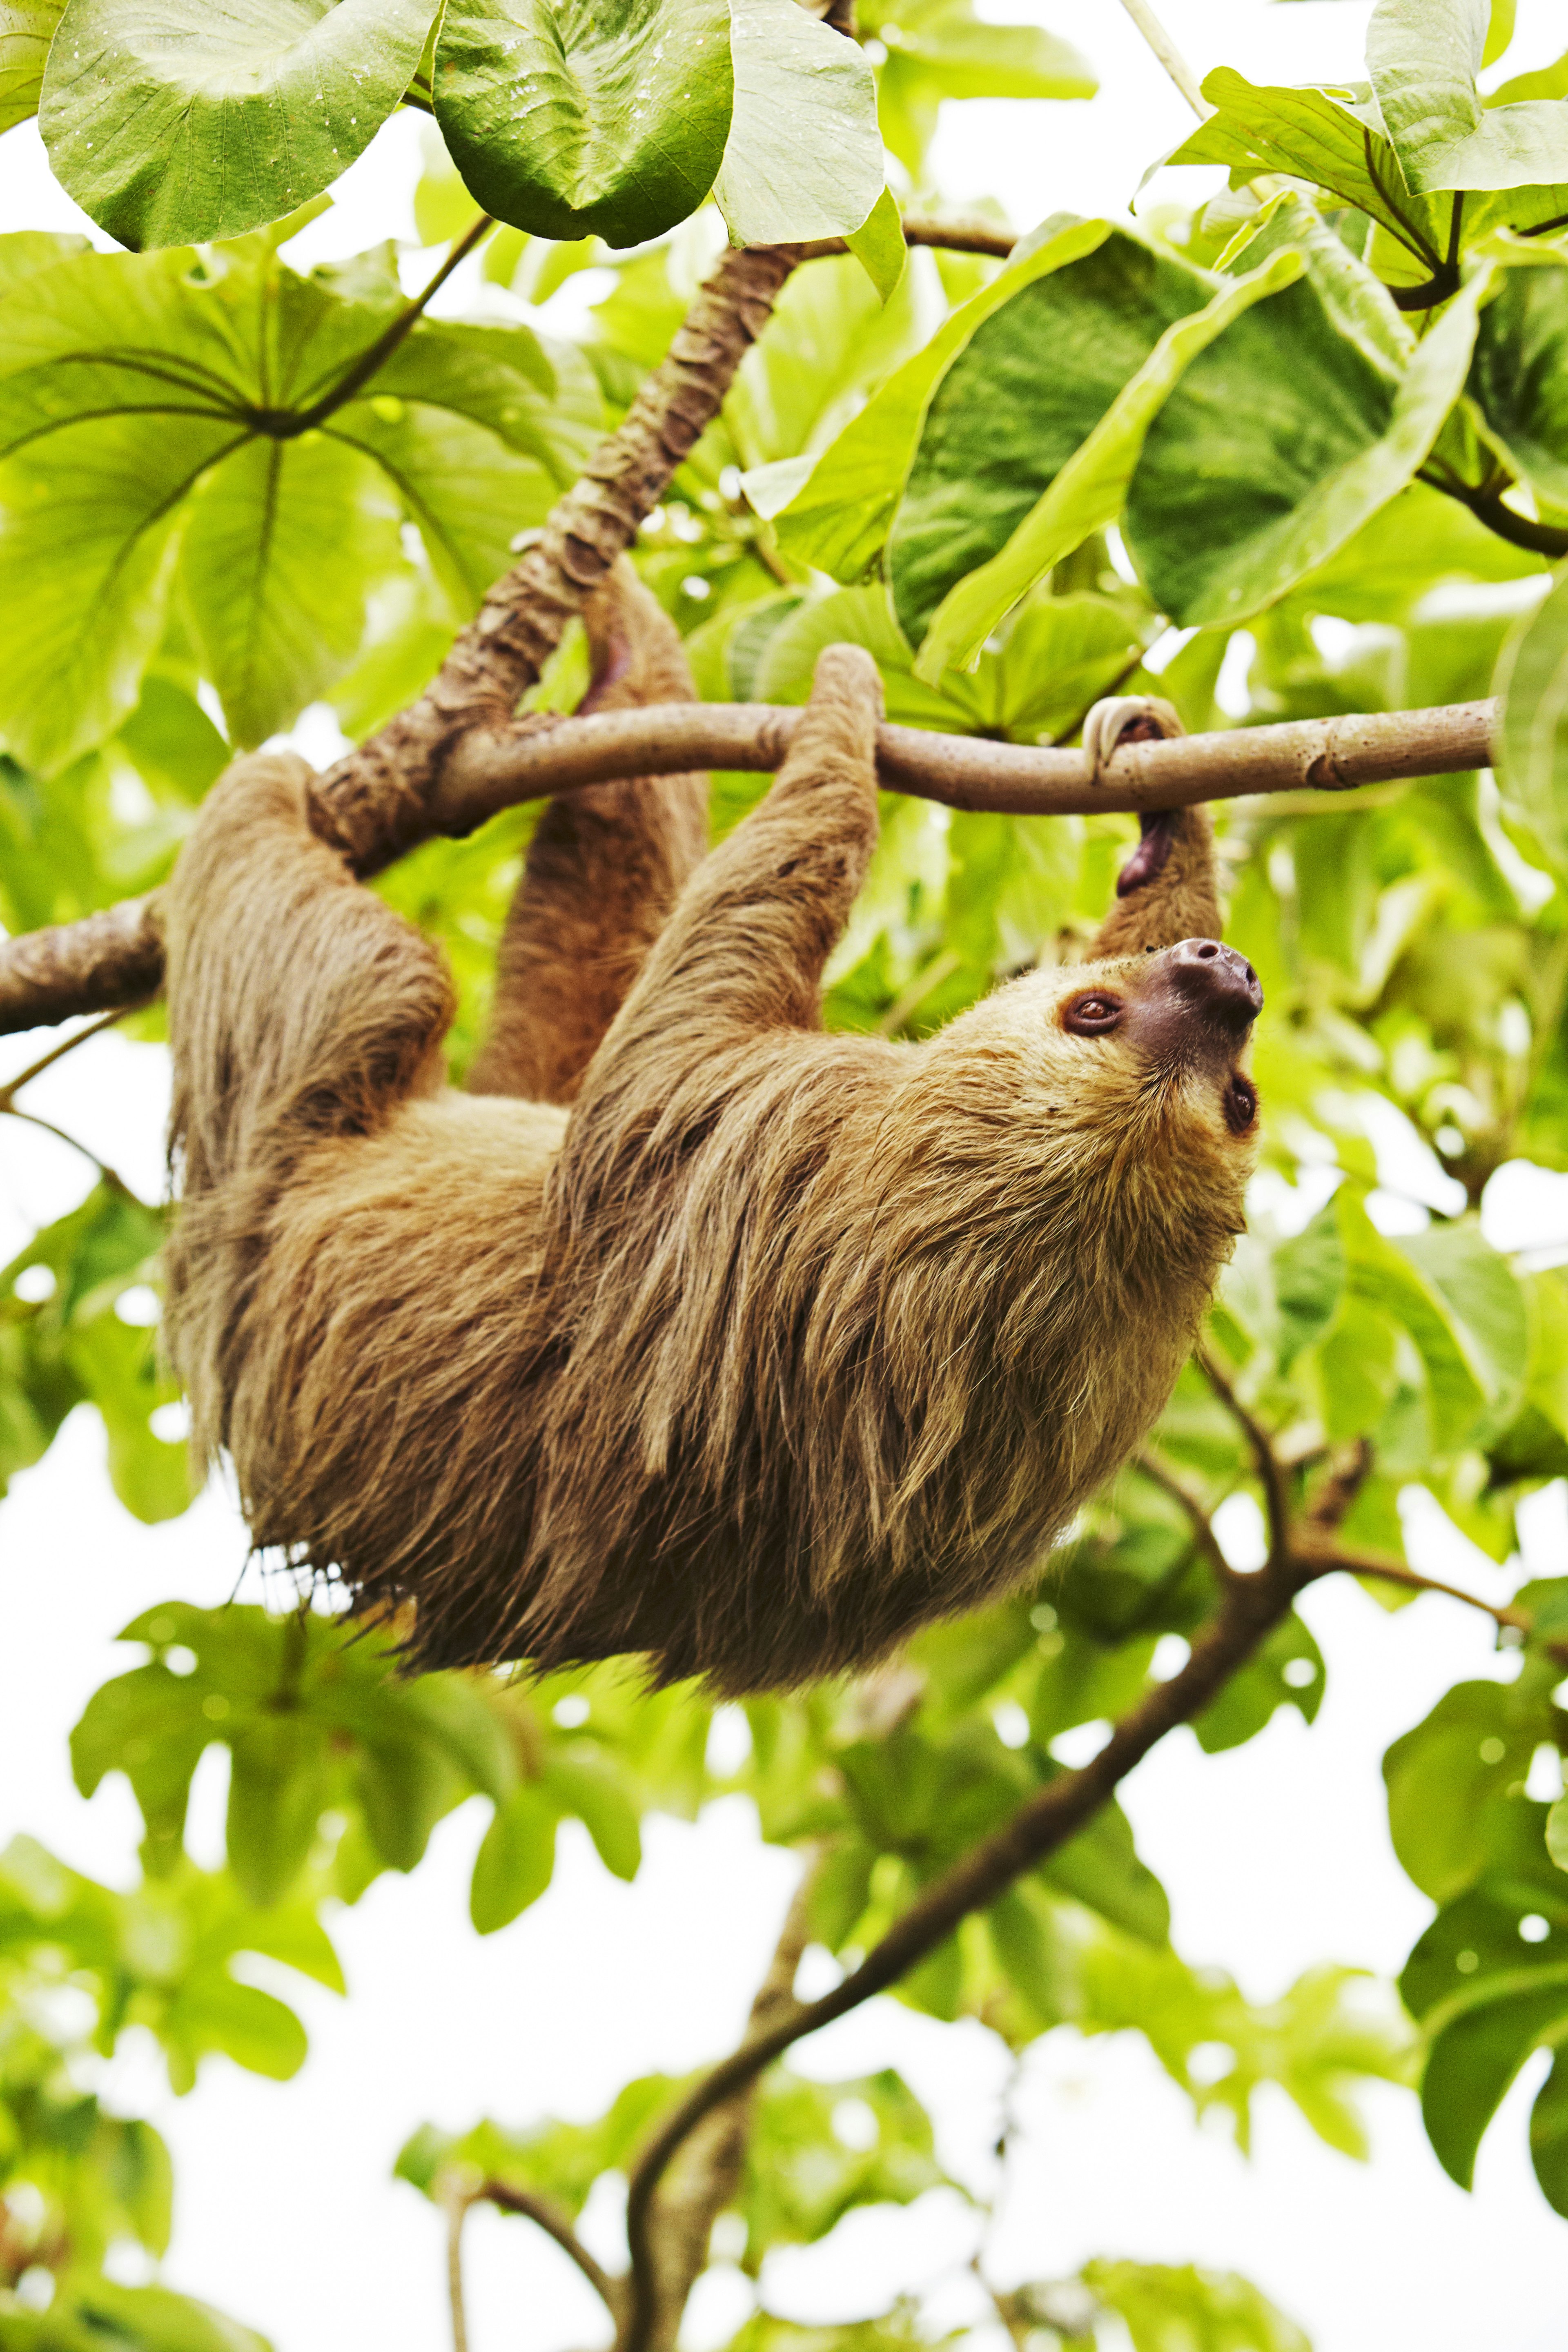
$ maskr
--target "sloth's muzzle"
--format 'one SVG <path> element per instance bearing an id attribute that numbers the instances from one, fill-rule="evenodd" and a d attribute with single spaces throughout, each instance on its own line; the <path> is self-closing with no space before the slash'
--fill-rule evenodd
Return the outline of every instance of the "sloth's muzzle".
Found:
<path id="1" fill-rule="evenodd" d="M 1253 967 L 1237 950 L 1211 939 L 1188 939 L 1167 950 L 1165 957 L 1169 983 L 1188 1006 L 1239 1045 L 1263 1007 L 1263 992 Z"/>

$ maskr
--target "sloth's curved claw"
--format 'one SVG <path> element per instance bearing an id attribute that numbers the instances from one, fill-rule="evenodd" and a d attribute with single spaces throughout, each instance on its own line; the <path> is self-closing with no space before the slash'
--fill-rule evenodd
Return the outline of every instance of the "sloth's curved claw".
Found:
<path id="1" fill-rule="evenodd" d="M 1107 697 L 1096 702 L 1087 715 L 1082 727 L 1082 747 L 1089 782 L 1097 786 L 1106 782 L 1106 768 L 1122 741 L 1164 740 L 1185 732 L 1180 718 L 1170 701 L 1152 696 Z"/>

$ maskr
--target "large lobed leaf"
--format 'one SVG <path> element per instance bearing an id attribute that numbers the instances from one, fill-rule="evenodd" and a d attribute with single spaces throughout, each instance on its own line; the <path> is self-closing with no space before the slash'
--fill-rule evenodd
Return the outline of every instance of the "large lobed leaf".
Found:
<path id="1" fill-rule="evenodd" d="M 358 156 L 401 98 L 417 66 L 431 13 L 427 0 L 229 0 L 218 10 L 201 0 L 68 0 L 44 77 L 39 121 L 56 173 L 84 210 L 132 250 L 237 236 L 290 212 L 323 189 Z"/>

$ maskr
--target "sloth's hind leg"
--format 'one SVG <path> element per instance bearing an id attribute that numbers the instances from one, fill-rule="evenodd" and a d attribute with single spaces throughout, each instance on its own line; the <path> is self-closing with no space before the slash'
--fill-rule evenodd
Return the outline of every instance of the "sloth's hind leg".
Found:
<path id="1" fill-rule="evenodd" d="M 563 1103 L 574 1099 L 585 1067 L 636 977 L 676 898 L 706 846 L 707 782 L 701 775 L 689 774 L 607 783 L 561 794 L 548 802 L 536 827 L 500 950 L 491 1026 L 468 1078 L 471 1091 Z M 594 660 L 594 683 L 581 708 L 585 712 L 697 698 L 679 633 L 624 557 L 592 597 L 584 614 Z"/>

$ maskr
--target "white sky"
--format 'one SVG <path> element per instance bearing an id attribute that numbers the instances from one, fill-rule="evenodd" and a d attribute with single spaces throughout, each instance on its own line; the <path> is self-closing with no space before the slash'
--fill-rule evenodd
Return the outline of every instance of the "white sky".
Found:
<path id="1" fill-rule="evenodd" d="M 346 2005 L 310 1986 L 287 1988 L 312 2031 L 303 2074 L 281 2088 L 214 2061 L 191 2100 L 171 2100 L 146 2050 L 117 2061 L 110 2087 L 128 2110 L 152 2113 L 174 2149 L 179 2204 L 168 2278 L 269 2333 L 281 2352 L 425 2352 L 447 2341 L 439 2219 L 387 2172 L 398 2145 L 417 2122 L 593 2115 L 632 2073 L 689 2067 L 719 2053 L 738 2032 L 792 1882 L 789 1858 L 761 1846 L 745 1805 L 714 1806 L 696 1828 L 655 1821 L 637 1885 L 616 1883 L 570 1829 L 552 1892 L 514 1927 L 482 1941 L 467 1926 L 467 1875 L 488 1809 L 477 1801 L 443 1825 L 413 1879 L 384 1879 L 334 1929 L 353 1990 Z M 1568 2338 L 1568 2232 L 1535 2190 L 1523 2142 L 1532 2069 L 1488 2138 L 1473 2198 L 1441 2175 L 1407 2096 L 1384 2089 L 1370 2102 L 1377 2156 L 1363 2168 L 1321 2147 L 1279 2095 L 1265 2094 L 1250 2165 L 1216 2134 L 1194 2130 L 1181 2098 L 1135 2037 L 1087 2045 L 1061 2032 L 1033 2047 L 1014 2105 L 1026 2127 L 1005 2215 L 988 2253 L 997 2281 L 1065 2273 L 1095 2252 L 1238 2268 L 1257 2279 L 1311 2333 L 1317 2352 L 1558 2352 Z M 1329 1696 L 1311 1732 L 1289 1712 L 1242 1751 L 1210 1759 L 1181 1731 L 1134 1776 L 1125 1793 L 1143 1853 L 1171 1888 L 1183 1952 L 1232 1968 L 1259 2000 L 1326 1957 L 1394 1971 L 1429 1914 L 1387 1849 L 1378 1768 L 1383 1749 L 1458 1678 L 1502 1673 L 1481 1617 L 1432 1597 L 1391 1618 L 1352 1587 L 1322 1587 L 1303 1606 L 1330 1658 Z M 135 1659 L 111 1646 L 118 1626 L 162 1598 L 219 1603 L 232 1592 L 245 1550 L 237 1518 L 216 1493 L 170 1528 L 142 1529 L 112 1500 L 95 1418 L 81 1413 L 0 1511 L 0 1837 L 26 1829 L 81 1868 L 123 1882 L 138 1835 L 133 1805 L 118 1779 L 85 1805 L 70 1788 L 65 1737 L 92 1688 Z M 934 164 L 952 198 L 999 194 L 1020 226 L 1056 208 L 1123 205 L 1149 160 L 1184 134 L 1186 110 L 1116 5 L 996 8 L 1064 31 L 1089 54 L 1110 94 L 1058 110 L 977 102 L 945 110 Z M 952 2169 L 984 2182 L 1006 2069 L 999 2045 L 978 2027 L 942 2028 L 884 1999 L 802 2048 L 796 2063 L 827 2077 L 897 2063 L 932 2108 Z M 970 2252 L 973 2221 L 950 2196 L 902 2215 L 862 2217 L 770 2274 L 773 2305 L 805 2321 L 858 2316 Z M 561 2254 L 524 2224 L 479 2214 L 469 2236 L 473 2352 L 600 2342 L 598 2307 Z M 1167 0 L 1165 21 L 1200 72 L 1223 60 L 1262 80 L 1355 74 L 1367 3 L 1271 7 L 1265 0 Z M 166 1077 L 163 1053 L 109 1034 L 70 1057 L 27 1098 L 156 1193 Z M 393 122 L 294 254 L 312 260 L 410 230 L 406 189 L 417 124 Z M 82 1195 L 89 1171 L 47 1136 L 0 1120 L 0 1259 Z M 1498 1571 L 1432 1511 L 1415 1530 L 1421 1564 L 1491 1597 L 1568 1564 L 1568 1507 L 1556 1488 L 1531 1508 L 1529 1559 Z M 1533 1248 L 1568 1240 L 1568 1181 L 1516 1167 L 1494 1181 L 1487 1223 L 1500 1244 Z M 0 141 L 0 225 L 82 226 L 26 125 Z M 739 2280 L 717 2277 L 692 2305 L 689 2352 L 721 2345 L 745 2308 Z M 1556 55 L 1563 38 L 1561 0 L 1522 0 L 1511 71 Z M 214 1751 L 198 1780 L 195 1840 L 216 1860 L 224 1793 Z M 1429 1179 L 1391 1137 L 1384 1183 L 1419 1194 Z M 48 1041 L 17 1038 L 0 1047 L 0 1079 Z M 966 2289 L 931 2315 L 954 2326 L 980 2317 Z M 603 2257 L 617 2261 L 613 2210 L 587 2227 Z M 973 2335 L 973 2352 L 1005 2352 L 995 2329 Z"/>

